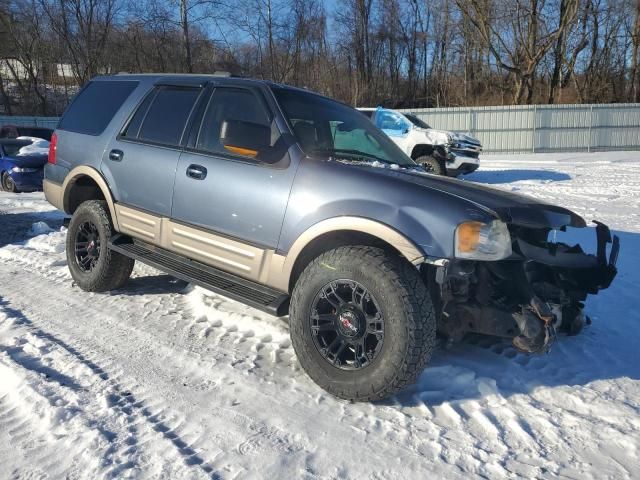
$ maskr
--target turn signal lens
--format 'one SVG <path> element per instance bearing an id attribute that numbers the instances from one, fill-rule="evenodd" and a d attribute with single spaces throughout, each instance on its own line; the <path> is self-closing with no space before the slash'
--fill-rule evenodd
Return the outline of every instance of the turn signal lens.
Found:
<path id="1" fill-rule="evenodd" d="M 486 223 L 474 221 L 465 222 L 457 226 L 455 237 L 455 257 L 460 258 L 491 261 L 498 260 L 509 257 L 512 253 L 510 235 L 506 224 L 499 220 L 495 220 L 490 223 Z"/>
<path id="2" fill-rule="evenodd" d="M 480 238 L 480 233 L 482 228 L 485 224 L 478 222 L 467 222 L 459 225 L 457 233 L 457 248 L 459 252 L 466 253 L 474 252 L 477 248 Z"/>

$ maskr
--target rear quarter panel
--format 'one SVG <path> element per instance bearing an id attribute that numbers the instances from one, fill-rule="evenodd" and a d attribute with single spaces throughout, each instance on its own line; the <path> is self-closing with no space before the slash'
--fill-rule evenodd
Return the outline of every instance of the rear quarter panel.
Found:
<path id="1" fill-rule="evenodd" d="M 99 135 L 92 135 L 57 129 L 55 132 L 58 138 L 56 156 L 56 166 L 48 165 L 45 169 L 45 178 L 60 184 L 71 169 L 80 165 L 86 165 L 100 171 L 106 148 L 111 138 L 117 135 L 128 118 L 130 113 L 155 82 L 156 77 L 122 77 L 122 80 L 130 81 L 135 80 L 139 82 L 137 86 L 112 118 L 105 130 Z M 108 183 L 115 200 L 118 200 L 117 184 Z M 93 81 L 117 81 L 117 78 L 94 79 Z"/>

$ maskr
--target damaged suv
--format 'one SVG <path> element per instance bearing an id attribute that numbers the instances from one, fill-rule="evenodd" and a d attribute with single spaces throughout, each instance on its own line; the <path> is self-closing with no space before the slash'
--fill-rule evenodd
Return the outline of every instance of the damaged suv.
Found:
<path id="1" fill-rule="evenodd" d="M 509 338 L 518 349 L 530 353 L 548 350 L 559 331 L 576 333 L 584 320 L 585 297 L 607 287 L 615 276 L 619 243 L 604 224 L 597 225 L 597 254 L 584 253 L 580 247 L 550 241 L 550 231 L 586 227 L 585 221 L 571 211 L 522 196 L 427 173 L 360 113 L 341 103 L 304 90 L 261 81 L 213 76 L 118 75 L 91 80 L 68 108 L 52 139 L 44 186 L 48 201 L 71 215 L 66 244 L 68 264 L 75 283 L 84 290 L 99 292 L 123 288 L 137 260 L 273 315 L 288 316 L 293 346 L 303 368 L 315 382 L 337 397 L 359 401 L 385 398 L 413 382 L 430 359 L 438 333 L 456 341 L 469 331 Z"/>
<path id="2" fill-rule="evenodd" d="M 482 151 L 482 146 L 479 140 L 466 134 L 435 129 L 413 114 L 378 107 L 374 108 L 362 108 L 358 109 L 393 140 L 396 145 L 400 148 L 418 164 L 423 166 L 428 172 L 455 177 L 476 171 L 479 166 L 479 156 Z"/>

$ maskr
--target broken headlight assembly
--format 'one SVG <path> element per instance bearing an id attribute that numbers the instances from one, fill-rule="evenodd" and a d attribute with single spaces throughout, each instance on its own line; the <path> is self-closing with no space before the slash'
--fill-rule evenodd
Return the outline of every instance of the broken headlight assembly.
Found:
<path id="1" fill-rule="evenodd" d="M 474 221 L 465 222 L 458 225 L 455 232 L 455 255 L 457 258 L 483 261 L 494 261 L 503 259 L 509 257 L 512 253 L 511 238 L 506 224 L 499 220 L 494 220 L 489 223 Z"/>

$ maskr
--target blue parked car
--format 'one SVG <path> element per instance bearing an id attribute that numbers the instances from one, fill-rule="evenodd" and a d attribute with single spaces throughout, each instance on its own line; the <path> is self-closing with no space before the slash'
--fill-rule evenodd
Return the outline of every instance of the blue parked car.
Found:
<path id="1" fill-rule="evenodd" d="M 29 192 L 42 190 L 43 174 L 44 167 L 47 162 L 49 141 L 32 137 L 20 137 L 16 139 L 0 139 L 0 176 L 2 189 L 11 192 Z"/>

